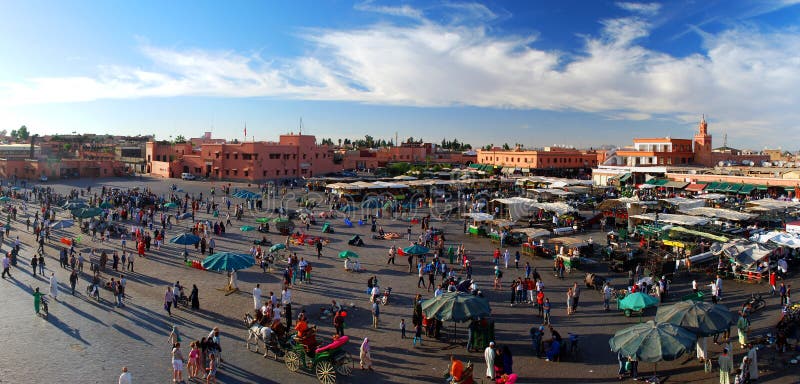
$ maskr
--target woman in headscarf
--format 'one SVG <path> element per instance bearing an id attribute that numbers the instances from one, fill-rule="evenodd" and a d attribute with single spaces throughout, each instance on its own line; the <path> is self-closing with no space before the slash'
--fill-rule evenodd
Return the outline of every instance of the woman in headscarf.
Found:
<path id="1" fill-rule="evenodd" d="M 360 347 L 360 366 L 362 370 L 366 370 L 373 371 L 372 366 L 372 362 L 370 350 L 369 342 L 368 338 L 364 338 L 364 339 Z"/>
<path id="2" fill-rule="evenodd" d="M 504 374 L 509 374 L 509 375 L 513 373 L 513 358 L 510 350 L 508 346 L 504 344 L 501 355 L 502 359 L 503 371 Z"/>

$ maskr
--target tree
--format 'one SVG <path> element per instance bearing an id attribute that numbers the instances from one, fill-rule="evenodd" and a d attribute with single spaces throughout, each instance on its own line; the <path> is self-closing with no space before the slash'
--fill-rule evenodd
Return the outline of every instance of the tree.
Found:
<path id="1" fill-rule="evenodd" d="M 182 135 L 177 135 L 174 140 L 174 143 L 184 143 L 187 141 L 185 137 Z"/>
<path id="2" fill-rule="evenodd" d="M 1 130 L 0 131 L 0 137 L 4 137 L 6 136 L 8 131 L 5 129 Z"/>
<path id="3" fill-rule="evenodd" d="M 502 147 L 504 151 L 505 150 L 510 150 L 510 147 L 508 143 L 504 143 Z"/>
<path id="4" fill-rule="evenodd" d="M 23 141 L 27 140 L 29 137 L 29 132 L 26 126 L 22 125 L 17 132 L 17 136 L 18 140 Z"/>
<path id="5" fill-rule="evenodd" d="M 341 147 L 342 145 L 342 140 L 340 137 L 338 140 L 338 146 Z"/>
<path id="6" fill-rule="evenodd" d="M 10 134 L 10 138 L 15 141 L 17 140 L 17 130 L 12 130 Z"/>

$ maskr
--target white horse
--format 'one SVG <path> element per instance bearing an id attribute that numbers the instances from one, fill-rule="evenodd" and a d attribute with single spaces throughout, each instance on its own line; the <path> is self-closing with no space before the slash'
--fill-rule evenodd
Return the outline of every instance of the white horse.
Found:
<path id="1" fill-rule="evenodd" d="M 244 323 L 248 330 L 248 336 L 246 340 L 246 348 L 250 351 L 251 344 L 256 345 L 256 353 L 259 353 L 259 342 L 263 343 L 265 350 L 264 356 L 266 359 L 269 349 L 268 344 L 272 337 L 273 331 L 268 327 L 258 324 L 252 316 L 248 312 L 244 317 Z"/>

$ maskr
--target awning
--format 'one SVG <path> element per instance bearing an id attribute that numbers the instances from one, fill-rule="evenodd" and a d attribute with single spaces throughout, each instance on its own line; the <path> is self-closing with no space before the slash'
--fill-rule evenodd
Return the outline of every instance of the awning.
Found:
<path id="1" fill-rule="evenodd" d="M 619 177 L 619 181 L 622 182 L 623 182 L 631 178 L 632 174 L 630 173 L 626 173 Z"/>
<path id="2" fill-rule="evenodd" d="M 721 242 L 727 242 L 729 238 L 722 236 L 716 235 L 704 232 L 692 230 L 685 228 L 676 226 L 671 228 L 670 231 L 673 232 L 688 234 L 702 237 Z"/>
<path id="3" fill-rule="evenodd" d="M 756 186 L 754 185 L 746 184 L 742 186 L 737 193 L 742 194 L 749 194 L 754 190 L 756 189 Z"/>
<path id="4" fill-rule="evenodd" d="M 759 185 L 755 188 L 758 190 L 764 191 L 768 190 L 769 186 L 765 185 Z"/>
<path id="5" fill-rule="evenodd" d="M 523 173 L 528 173 L 530 172 L 530 168 L 522 168 L 521 171 Z"/>
<path id="6" fill-rule="evenodd" d="M 718 187 L 720 183 L 718 182 L 711 182 L 709 185 L 708 183 L 705 189 L 706 192 L 717 192 Z"/>
<path id="7" fill-rule="evenodd" d="M 693 184 L 689 184 L 685 189 L 687 191 L 697 192 L 701 191 L 706 188 L 707 185 L 705 184 L 699 184 L 691 183 Z"/>
<path id="8" fill-rule="evenodd" d="M 690 183 L 687 182 L 673 181 L 669 181 L 663 185 L 663 187 L 670 188 L 674 188 L 681 189 L 685 187 Z"/>
<path id="9" fill-rule="evenodd" d="M 476 169 L 481 168 L 482 165 L 480 164 L 473 163 L 468 166 L 471 168 Z"/>
<path id="10" fill-rule="evenodd" d="M 669 182 L 669 180 L 665 179 L 654 179 L 656 180 L 650 179 L 652 180 L 648 181 L 648 184 L 650 184 L 658 186 L 663 186 Z"/>
<path id="11" fill-rule="evenodd" d="M 725 191 L 725 192 L 730 193 L 734 193 L 739 191 L 743 185 L 741 184 L 729 184 Z"/>

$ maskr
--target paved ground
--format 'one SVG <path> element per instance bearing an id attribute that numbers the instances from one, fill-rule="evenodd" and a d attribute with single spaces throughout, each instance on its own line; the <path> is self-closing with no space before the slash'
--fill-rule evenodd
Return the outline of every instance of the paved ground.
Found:
<path id="1" fill-rule="evenodd" d="M 172 324 L 178 325 L 184 340 L 198 339 L 216 325 L 221 326 L 223 354 L 226 362 L 218 377 L 222 383 L 316 383 L 310 374 L 288 372 L 283 363 L 265 359 L 244 349 L 245 330 L 239 318 L 252 307 L 251 295 L 243 293 L 226 296 L 216 288 L 224 286 L 226 276 L 185 267 L 180 256 L 182 248 L 169 244 L 136 261 L 135 273 L 128 273 L 130 302 L 121 310 L 110 305 L 108 292 L 101 303 L 87 300 L 81 292 L 70 298 L 67 291 L 68 272 L 58 267 L 55 248 L 48 248 L 47 271 L 55 271 L 62 287 L 58 302 L 51 301 L 51 314 L 47 320 L 34 316 L 30 293 L 34 286 L 46 291 L 47 282 L 30 274 L 29 258 L 34 249 L 32 234 L 24 231 L 24 213 L 11 234 L 20 236 L 23 245 L 19 267 L 12 270 L 13 277 L 0 283 L 0 334 L 4 335 L 4 347 L 0 352 L 0 382 L 15 383 L 27 382 L 114 383 L 122 365 L 129 366 L 136 383 L 158 383 L 171 381 L 167 335 Z M 334 333 L 329 320 L 321 321 L 314 315 L 333 298 L 356 306 L 349 311 L 346 333 L 355 339 L 347 348 L 356 361 L 361 338 L 370 337 L 376 373 L 355 372 L 351 377 L 339 380 L 344 383 L 391 382 L 402 383 L 440 382 L 452 352 L 462 359 L 476 361 L 476 378 L 485 369 L 481 353 L 466 353 L 464 347 L 425 339 L 422 347 L 412 348 L 410 339 L 401 340 L 397 326 L 403 317 L 411 329 L 411 303 L 415 294 L 433 295 L 415 287 L 416 274 L 408 275 L 405 260 L 399 257 L 397 266 L 387 266 L 385 254 L 390 242 L 370 240 L 368 226 L 346 229 L 338 224 L 322 260 L 318 262 L 311 247 L 292 247 L 292 251 L 310 260 L 314 268 L 314 285 L 302 285 L 294 290 L 294 316 L 304 307 L 325 338 Z M 580 312 L 567 318 L 563 302 L 567 286 L 582 279 L 582 273 L 574 273 L 562 282 L 544 273 L 546 289 L 553 302 L 553 324 L 562 334 L 579 333 L 581 350 L 578 361 L 551 363 L 530 356 L 528 329 L 540 321 L 531 307 L 510 307 L 507 292 L 486 292 L 493 304 L 497 343 L 510 345 L 517 369 L 523 383 L 538 382 L 604 383 L 616 381 L 616 359 L 607 346 L 613 332 L 639 320 L 602 310 L 600 295 L 587 291 L 582 295 Z M 347 248 L 346 241 L 353 233 L 363 234 L 368 246 L 356 249 L 367 272 L 378 275 L 382 286 L 392 286 L 392 304 L 382 308 L 381 329 L 372 330 L 365 284 L 369 274 L 346 273 L 334 255 Z M 477 260 L 475 273 L 481 287 L 490 288 L 489 270 L 491 245 L 487 240 L 461 237 L 461 222 L 433 223 L 434 227 L 445 227 L 449 243 L 463 243 Z M 161 306 L 165 286 L 179 279 L 184 285 L 198 284 L 202 309 L 198 312 L 181 309 L 170 319 Z M 671 382 L 716 382 L 717 373 L 705 374 L 698 362 L 682 360 L 659 364 L 657 370 Z M 146 186 L 165 193 L 173 181 L 134 179 L 83 180 L 51 185 L 64 191 L 73 186 Z M 770 360 L 766 351 L 761 362 L 763 370 L 761 382 L 786 383 L 797 381 L 800 369 L 785 366 L 786 357 Z M 248 293 L 256 282 L 261 283 L 264 293 L 280 291 L 280 276 L 253 268 L 239 274 L 240 288 Z M 243 233 L 233 227 L 224 238 L 217 238 L 218 251 L 246 251 L 258 232 Z M 725 282 L 726 306 L 739 307 L 744 297 L 755 291 L 765 291 L 767 287 Z M 754 317 L 754 333 L 764 332 L 777 321 L 777 298 L 768 298 L 769 307 Z M 210 184 L 200 182 L 176 182 L 189 193 L 208 192 Z M 673 282 L 673 298 L 688 292 L 688 276 Z M 404 232 L 407 224 L 391 220 L 380 221 L 387 231 Z M 550 269 L 550 260 L 525 258 L 544 272 Z M 117 249 L 120 244 L 89 244 L 88 238 L 84 245 Z M 506 280 L 523 274 L 522 270 L 507 270 Z M 234 225 L 253 224 L 254 216 Z M 80 291 L 87 285 L 86 276 L 81 276 Z M 285 239 L 271 235 L 272 242 L 281 242 Z M 642 372 L 653 367 L 641 363 Z M 312 234 L 319 234 L 319 227 L 312 228 Z M 176 227 L 168 235 L 180 233 Z M 711 345 L 714 354 L 720 348 Z"/>

